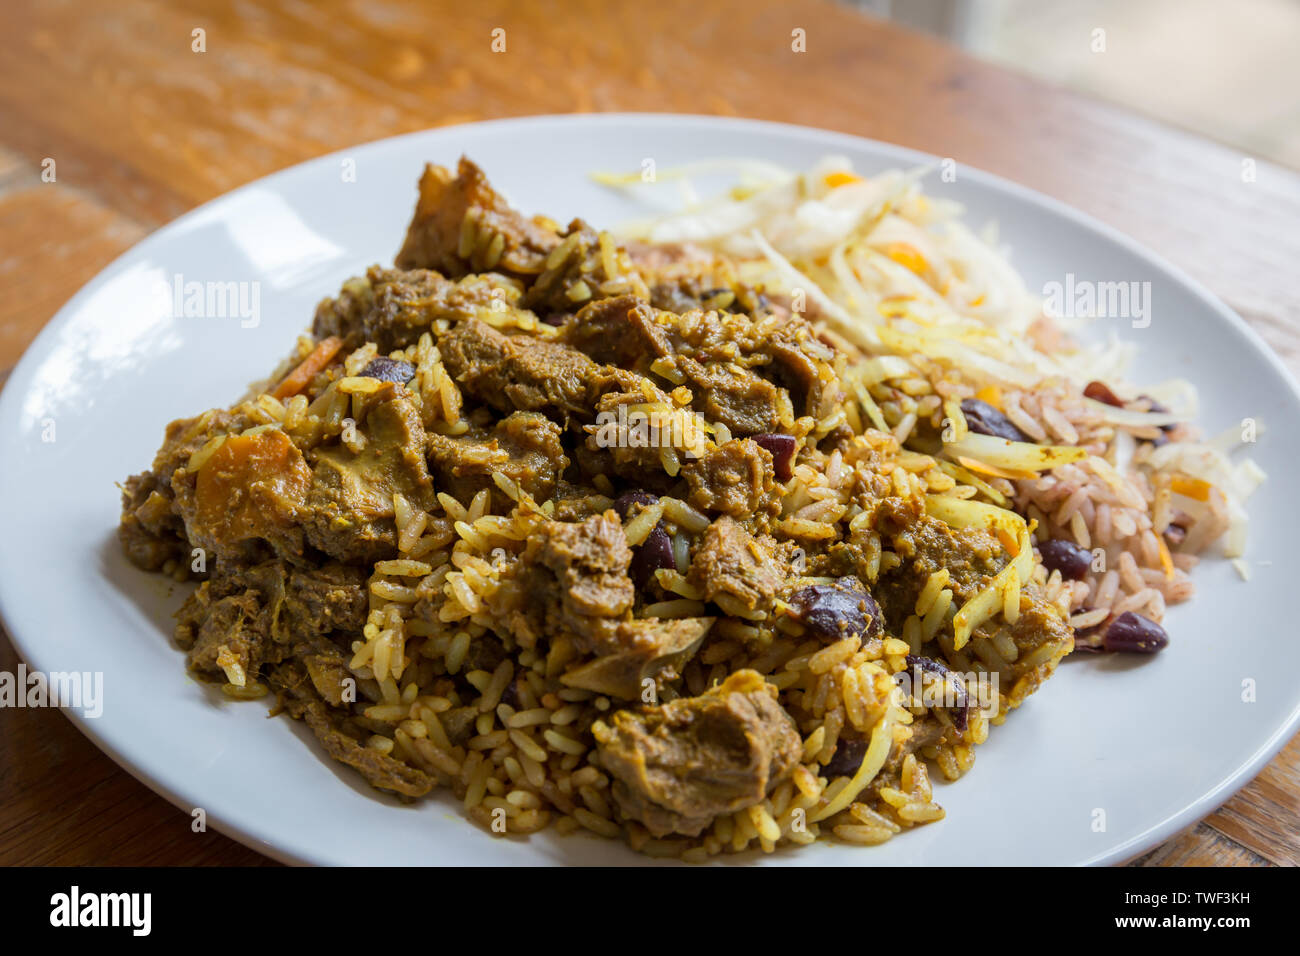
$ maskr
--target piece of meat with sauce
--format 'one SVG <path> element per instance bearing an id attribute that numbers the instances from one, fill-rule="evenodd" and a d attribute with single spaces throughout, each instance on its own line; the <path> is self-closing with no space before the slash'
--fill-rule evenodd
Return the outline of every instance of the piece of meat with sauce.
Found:
<path id="1" fill-rule="evenodd" d="M 526 336 L 507 336 L 478 320 L 458 324 L 441 338 L 438 344 L 446 367 L 468 394 L 502 412 L 525 411 L 549 412 L 553 417 L 591 421 L 598 396 L 611 389 L 630 390 L 638 385 L 640 377 L 609 366 L 602 366 L 574 348 Z"/>
<path id="2" fill-rule="evenodd" d="M 710 421 L 723 423 L 737 437 L 787 432 L 797 415 L 827 416 L 837 408 L 843 399 L 835 350 L 819 339 L 808 322 L 794 317 L 781 324 L 769 317 L 757 319 L 742 313 L 693 309 L 680 314 L 655 308 L 633 296 L 622 296 L 595 301 L 564 322 L 558 337 L 594 359 L 648 376 L 659 375 L 676 384 L 685 384 L 694 395 L 690 406 Z"/>
<path id="3" fill-rule="evenodd" d="M 562 433 L 558 425 L 537 412 L 515 412 L 499 421 L 490 429 L 472 429 L 463 436 L 428 434 L 427 439 L 429 463 L 438 490 L 448 492 L 459 501 L 468 502 L 483 488 L 490 489 L 494 506 L 507 510 L 514 505 L 493 481 L 493 473 L 502 473 L 538 502 L 548 501 L 554 494 L 559 480 L 569 463 L 561 441 Z"/>
<path id="4" fill-rule="evenodd" d="M 156 454 L 149 470 L 131 477 L 122 488 L 123 507 L 119 535 L 129 558 L 144 570 L 159 571 L 170 559 L 189 569 L 192 545 L 186 535 L 185 522 L 177 501 L 178 494 L 193 509 L 194 477 L 188 468 L 191 457 L 208 443 L 232 432 L 239 433 L 254 424 L 240 413 L 217 409 L 192 418 L 175 420 L 166 427 L 163 443 Z"/>
<path id="5" fill-rule="evenodd" d="M 266 542 L 277 555 L 293 558 L 303 555 L 303 534 L 301 526 L 308 514 L 306 499 L 313 475 L 303 456 L 288 435 L 272 426 L 226 437 L 194 473 L 193 495 L 179 494 L 178 501 L 190 542 L 222 558 L 236 558 L 246 554 L 249 543 Z"/>
<path id="6" fill-rule="evenodd" d="M 675 700 L 660 706 L 617 711 L 608 721 L 592 725 L 602 766 L 616 779 L 611 791 L 623 815 L 642 824 L 655 836 L 700 834 L 716 817 L 756 805 L 796 767 L 803 749 L 795 723 L 778 702 L 776 689 L 753 670 L 740 670 L 701 696 Z"/>
<path id="7" fill-rule="evenodd" d="M 187 653 L 187 663 L 192 671 L 210 678 L 225 680 L 225 671 L 218 660 L 228 660 L 238 663 L 247 675 L 253 676 L 268 658 L 282 659 L 283 651 L 276 651 L 270 636 L 270 624 L 266 600 L 257 591 L 250 589 L 222 595 L 212 587 L 212 581 L 204 581 L 190 596 L 177 613 L 176 641 Z"/>
<path id="8" fill-rule="evenodd" d="M 699 458 L 686 463 L 681 471 L 690 486 L 689 503 L 700 510 L 718 512 L 741 520 L 752 517 L 774 516 L 780 512 L 780 500 L 775 480 L 772 454 L 751 439 L 734 439 L 720 445 Z"/>
<path id="9" fill-rule="evenodd" d="M 770 364 L 760 369 L 788 392 L 797 413 L 820 418 L 832 413 L 842 402 L 842 391 L 835 367 L 835 352 L 820 339 L 805 321 L 788 321 L 765 339 L 760 352 L 770 358 Z"/>
<path id="10" fill-rule="evenodd" d="M 199 674 L 225 679 L 219 656 L 239 663 L 249 680 L 255 679 L 263 665 L 286 659 L 294 642 L 341 633 L 350 639 L 364 628 L 368 604 L 365 586 L 367 573 L 364 569 L 330 562 L 312 570 L 293 566 L 277 559 L 251 565 L 219 560 L 213 575 L 193 592 L 177 614 L 176 642 L 188 652 L 189 666 Z"/>
<path id="11" fill-rule="evenodd" d="M 284 634 L 295 637 L 328 635 L 338 633 L 351 637 L 361 632 L 366 622 L 368 599 L 366 585 L 369 569 L 328 560 L 318 568 L 289 567 L 280 624 Z"/>
<path id="12" fill-rule="evenodd" d="M 593 301 L 627 292 L 644 299 L 649 293 L 626 252 L 615 244 L 608 234 L 601 235 L 581 219 L 575 219 L 568 226 L 558 244 L 547 257 L 544 270 L 531 284 L 523 300 L 524 306 L 545 315 L 566 314 Z"/>
<path id="13" fill-rule="evenodd" d="M 413 345 L 423 333 L 437 334 L 436 323 L 462 321 L 481 316 L 486 312 L 521 312 L 519 304 L 524 289 L 517 280 L 495 274 L 466 276 L 457 280 L 449 280 L 436 272 L 422 269 L 406 271 L 372 266 L 364 277 L 353 278 L 344 283 L 338 297 L 321 301 L 316 310 L 312 331 L 316 339 L 337 335 L 348 351 L 371 341 L 384 354 Z M 530 313 L 523 321 L 536 319 Z"/>
<path id="14" fill-rule="evenodd" d="M 684 354 L 675 359 L 675 367 L 687 380 L 695 395 L 692 406 L 709 420 L 722 423 L 735 435 L 742 436 L 779 431 L 790 426 L 782 412 L 783 403 L 780 388 L 752 370 L 724 361 L 704 363 Z"/>
<path id="15" fill-rule="evenodd" d="M 186 565 L 190 558 L 191 546 L 185 535 L 184 522 L 174 510 L 174 500 L 169 488 L 162 487 L 153 472 L 146 471 L 128 478 L 122 488 L 122 515 L 118 535 L 129 560 L 139 568 L 149 571 L 160 571 L 170 560 Z"/>
<path id="16" fill-rule="evenodd" d="M 737 436 L 788 431 L 791 417 L 806 415 L 821 418 L 833 413 L 843 401 L 836 351 L 818 338 L 811 325 L 796 316 L 782 322 L 770 317 L 756 319 L 744 314 L 708 311 L 674 316 L 668 313 L 671 328 L 669 338 L 677 371 L 686 377 L 697 398 L 696 408 L 712 421 L 721 421 Z"/>
<path id="17" fill-rule="evenodd" d="M 426 165 L 419 184 L 419 200 L 395 265 L 403 269 L 432 269 L 454 278 L 470 272 L 497 271 L 523 277 L 536 276 L 544 270 L 548 254 L 561 242 L 554 227 L 536 219 L 529 219 L 511 207 L 489 183 L 481 168 L 463 156 L 454 174 L 443 166 Z"/>
<path id="18" fill-rule="evenodd" d="M 429 510 L 435 503 L 433 484 L 425 461 L 426 439 L 419 412 L 402 386 L 385 382 L 367 398 L 367 412 L 355 428 L 365 445 L 359 453 L 340 443 L 313 452 L 314 465 L 305 502 L 306 514 L 303 522 L 308 542 L 328 555 L 343 561 L 375 561 L 396 555 L 397 538 L 393 497 L 398 492 L 418 508 Z"/>
<path id="19" fill-rule="evenodd" d="M 569 668 L 560 678 L 562 684 L 626 700 L 644 699 L 648 681 L 655 687 L 677 679 L 683 666 L 698 650 L 714 622 L 713 617 L 666 619 L 647 618 L 620 622 L 613 632 L 599 648 L 599 655 L 592 660 Z"/>
<path id="20" fill-rule="evenodd" d="M 597 362 L 635 371 L 643 375 L 648 374 L 651 363 L 656 359 L 671 354 L 671 346 L 664 323 L 660 321 L 659 314 L 645 302 L 630 295 L 597 300 L 586 306 L 561 326 L 558 339 L 579 350 Z"/>
<path id="21" fill-rule="evenodd" d="M 705 531 L 700 545 L 694 554 L 687 580 L 702 592 L 706 600 L 716 601 L 721 597 L 725 603 L 735 600 L 749 610 L 767 610 L 789 575 L 768 543 L 753 536 L 731 517 L 723 516 L 714 521 Z"/>
<path id="22" fill-rule="evenodd" d="M 918 596 L 932 573 L 947 568 L 955 601 L 959 604 L 970 600 L 1006 563 L 1007 558 L 996 538 L 984 529 L 955 529 L 925 513 L 922 502 L 910 498 L 888 497 L 877 502 L 873 524 L 888 546 L 902 559 L 896 568 L 882 574 L 873 592 L 884 610 L 885 619 L 899 626 L 913 611 Z"/>
<path id="23" fill-rule="evenodd" d="M 350 658 L 337 647 L 327 642 L 321 642 L 296 644 L 293 651 L 294 657 L 303 667 L 315 690 L 326 703 L 336 707 L 343 707 L 355 702 L 356 694 L 356 679 L 348 666 Z"/>
<path id="24" fill-rule="evenodd" d="M 611 510 L 576 523 L 547 521 L 532 533 L 518 560 L 502 577 L 514 581 L 515 587 L 502 587 L 489 600 L 490 609 L 523 647 L 532 647 L 545 638 L 568 637 L 580 653 L 610 648 L 619 622 L 631 608 L 636 593 L 628 572 L 632 557 L 619 516 Z"/>
<path id="25" fill-rule="evenodd" d="M 669 396 L 643 379 L 641 387 L 631 391 L 610 391 L 601 396 L 596 405 L 596 423 L 584 427 L 587 437 L 575 456 L 580 468 L 593 479 L 597 474 L 618 475 L 638 484 L 661 484 L 664 491 L 674 480 L 666 473 L 663 458 L 665 448 L 674 449 L 680 463 L 704 452 L 709 441 L 703 422 L 675 406 Z M 656 406 L 647 411 L 643 407 L 647 405 Z"/>
<path id="26" fill-rule="evenodd" d="M 436 784 L 436 779 L 419 769 L 366 746 L 363 742 L 339 729 L 339 720 L 321 698 L 303 665 L 295 661 L 288 661 L 274 668 L 269 676 L 271 684 L 279 692 L 282 705 L 294 718 L 303 720 L 316 736 L 330 757 L 355 769 L 374 787 L 408 797 L 419 797 L 429 792 Z"/>

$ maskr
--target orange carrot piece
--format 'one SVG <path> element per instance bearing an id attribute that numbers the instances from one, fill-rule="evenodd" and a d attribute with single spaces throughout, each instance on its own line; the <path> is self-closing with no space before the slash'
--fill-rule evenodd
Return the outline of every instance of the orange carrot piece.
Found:
<path id="1" fill-rule="evenodd" d="M 279 383 L 271 394 L 275 399 L 285 399 L 295 395 L 308 385 L 311 379 L 326 367 L 342 347 L 342 340 L 335 336 L 329 336 L 318 343 L 310 354 Z"/>
<path id="2" fill-rule="evenodd" d="M 1204 480 L 1181 475 L 1173 475 L 1170 479 L 1170 490 L 1176 493 L 1200 502 L 1208 502 L 1212 485 Z"/>
<path id="3" fill-rule="evenodd" d="M 837 171 L 826 175 L 824 179 L 825 184 L 830 188 L 835 188 L 839 186 L 863 181 L 860 176 L 850 173 L 841 171 Z"/>
<path id="4" fill-rule="evenodd" d="M 964 456 L 954 456 L 958 464 L 967 469 L 982 474 L 1012 480 L 1026 480 L 1040 477 L 1037 473 L 1028 470 L 1010 469 L 995 466 Z"/>
<path id="5" fill-rule="evenodd" d="M 1156 535 L 1156 539 L 1160 562 L 1162 566 L 1166 579 L 1172 581 L 1175 577 L 1175 569 L 1170 552 L 1166 543 L 1161 535 Z"/>
<path id="6" fill-rule="evenodd" d="M 929 264 L 922 253 L 909 243 L 901 242 L 891 242 L 885 248 L 885 255 L 889 258 L 918 275 L 923 273 L 929 268 Z"/>

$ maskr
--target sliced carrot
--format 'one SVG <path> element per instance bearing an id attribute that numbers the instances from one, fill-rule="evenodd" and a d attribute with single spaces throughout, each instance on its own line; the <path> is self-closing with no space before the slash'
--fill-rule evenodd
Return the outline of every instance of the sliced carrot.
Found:
<path id="1" fill-rule="evenodd" d="M 1203 480 L 1177 474 L 1170 477 L 1170 488 L 1173 492 L 1200 502 L 1207 502 L 1213 487 L 1210 483 Z"/>
<path id="2" fill-rule="evenodd" d="M 1001 410 L 1002 408 L 1002 393 L 1000 388 L 995 385 L 988 385 L 981 388 L 975 393 L 975 397 L 980 400 Z"/>
<path id="3" fill-rule="evenodd" d="M 1156 539 L 1160 562 L 1167 580 L 1173 580 L 1175 576 L 1175 569 L 1170 552 L 1166 543 L 1161 535 L 1156 535 Z"/>
<path id="4" fill-rule="evenodd" d="M 861 177 L 851 173 L 839 171 L 828 174 L 824 177 L 824 181 L 827 187 L 832 188 L 862 181 Z"/>
<path id="5" fill-rule="evenodd" d="M 329 336 L 318 343 L 310 354 L 279 383 L 271 394 L 278 399 L 292 397 L 305 388 L 312 378 L 324 369 L 337 354 L 343 345 L 342 340 L 335 336 Z"/>
<path id="6" fill-rule="evenodd" d="M 1007 469 L 985 463 L 969 457 L 955 456 L 957 462 L 965 468 L 978 473 L 1010 480 L 1026 480 L 1040 477 L 1037 473 L 1026 470 Z"/>
<path id="7" fill-rule="evenodd" d="M 230 437 L 213 452 L 197 473 L 194 496 L 196 526 L 219 547 L 258 537 L 274 538 L 278 531 L 292 524 L 311 481 L 312 473 L 299 450 L 285 433 L 274 427 L 262 426 L 262 430 L 253 430 Z"/>
<path id="8" fill-rule="evenodd" d="M 902 242 L 892 242 L 885 247 L 885 253 L 889 258 L 918 275 L 925 272 L 928 268 L 928 263 L 923 254 L 912 245 Z"/>
<path id="9" fill-rule="evenodd" d="M 1015 538 L 1007 531 L 999 526 L 993 529 L 996 536 L 1000 542 L 1013 559 L 1019 555 L 1020 548 Z"/>

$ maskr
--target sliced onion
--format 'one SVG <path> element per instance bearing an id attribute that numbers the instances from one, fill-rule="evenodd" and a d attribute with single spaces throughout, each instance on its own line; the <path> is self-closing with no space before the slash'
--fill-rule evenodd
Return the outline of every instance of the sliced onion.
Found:
<path id="1" fill-rule="evenodd" d="M 1188 421 L 1186 417 L 1170 413 L 1141 412 L 1113 406 L 1090 398 L 1082 398 L 1083 403 L 1096 413 L 1100 419 L 1109 423 L 1129 427 L 1156 427 L 1179 424 Z"/>
<path id="2" fill-rule="evenodd" d="M 869 745 L 859 768 L 850 780 L 825 807 L 809 815 L 808 822 L 819 822 L 845 810 L 877 775 L 887 759 L 893 743 L 893 722 L 890 718 L 891 708 L 887 707 L 872 731 Z"/>
<path id="3" fill-rule="evenodd" d="M 965 646 L 974 630 L 995 616 L 1002 606 L 1004 593 L 1014 574 L 1022 587 L 1029 580 L 1033 570 L 1033 549 L 1028 527 L 1020 516 L 1008 510 L 979 502 L 942 496 L 927 496 L 926 509 L 928 514 L 956 528 L 981 527 L 1003 531 L 1014 537 L 1018 549 L 1014 558 L 979 593 L 960 608 L 954 618 L 954 650 L 960 650 Z"/>
<path id="4" fill-rule="evenodd" d="M 971 459 L 1005 471 L 1040 472 L 1086 459 L 1089 453 L 1082 447 L 1043 445 L 1026 442 L 1017 442 L 992 436 L 970 433 L 959 441 L 945 443 L 944 449 L 951 457 Z"/>

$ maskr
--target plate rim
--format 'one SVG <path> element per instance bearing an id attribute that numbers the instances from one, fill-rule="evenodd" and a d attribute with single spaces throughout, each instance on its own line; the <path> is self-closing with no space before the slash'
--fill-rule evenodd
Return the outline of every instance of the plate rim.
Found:
<path id="1" fill-rule="evenodd" d="M 366 152 L 378 152 L 401 141 L 457 131 L 490 131 L 498 127 L 511 128 L 614 125 L 625 123 L 673 127 L 722 126 L 831 146 L 837 143 L 860 149 L 865 144 L 877 153 L 920 164 L 938 163 L 942 157 L 900 144 L 837 130 L 760 119 L 663 112 L 607 112 L 538 114 L 432 127 L 377 139 L 331 151 L 278 169 L 213 197 L 156 228 L 112 259 L 65 301 L 23 351 L 0 391 L 0 438 L 9 428 L 4 424 L 18 403 L 19 383 L 25 386 L 52 348 L 62 324 L 119 271 L 123 262 L 160 244 L 217 205 L 258 188 L 274 187 L 277 181 L 346 156 L 357 160 Z M 1236 334 L 1237 338 L 1276 373 L 1300 408 L 1300 383 L 1260 334 L 1202 282 L 1129 234 L 1062 200 L 980 167 L 962 164 L 963 177 L 1040 208 L 1102 238 L 1162 273 L 1165 279 L 1188 290 Z M 1078 865 L 1095 866 L 1128 862 L 1209 815 L 1252 781 L 1300 729 L 1300 696 L 1290 714 L 1253 753 L 1208 791 L 1146 830 L 1113 847 L 1080 861 Z M 180 809 L 201 805 L 185 798 L 185 787 L 174 787 L 138 766 L 77 710 L 59 708 L 81 733 L 132 777 Z M 207 813 L 207 824 L 237 842 L 282 863 L 293 865 L 336 865 L 338 861 L 282 848 L 220 814 Z M 7 595 L 8 583 L 0 579 L 0 621 L 23 662 L 40 671 L 40 638 L 28 640 L 13 627 L 10 606 L 22 602 Z"/>

